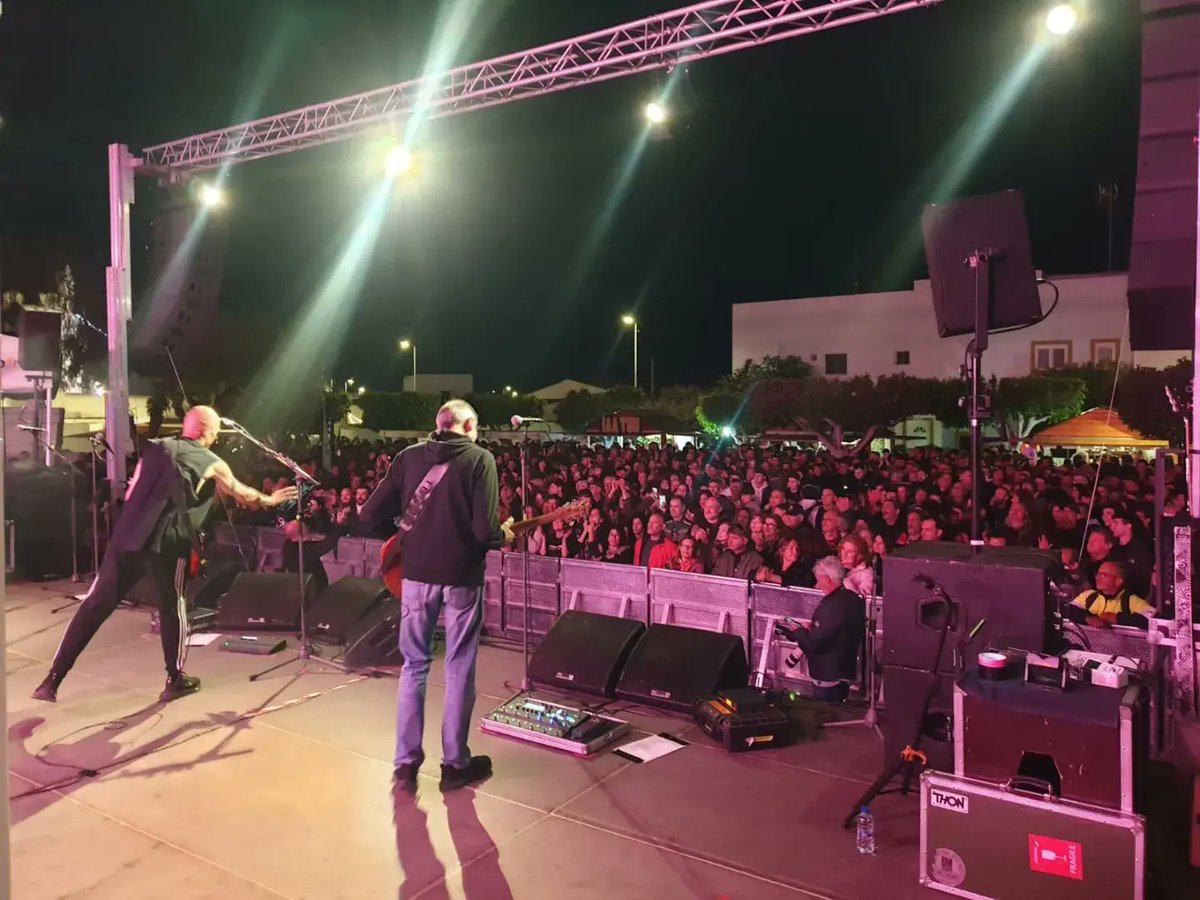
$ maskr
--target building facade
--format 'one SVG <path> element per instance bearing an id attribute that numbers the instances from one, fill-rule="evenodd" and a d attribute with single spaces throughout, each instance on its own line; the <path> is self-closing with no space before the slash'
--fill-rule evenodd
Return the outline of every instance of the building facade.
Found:
<path id="1" fill-rule="evenodd" d="M 917 377 L 957 377 L 971 336 L 942 338 L 938 335 L 930 283 L 922 280 L 907 291 L 742 303 L 732 306 L 732 369 L 767 356 L 799 356 L 811 365 L 815 374 L 834 376 L 905 374 Z M 1042 323 L 1020 331 L 992 335 L 981 366 L 985 376 L 1014 377 L 1066 365 L 1117 361 L 1162 368 L 1189 354 L 1178 351 L 1130 351 L 1127 324 L 1127 274 L 1114 273 L 1102 275 L 1052 277 L 1060 292 L 1058 306 Z M 1049 310 L 1054 295 L 1051 286 L 1041 285 L 1043 309 Z"/>

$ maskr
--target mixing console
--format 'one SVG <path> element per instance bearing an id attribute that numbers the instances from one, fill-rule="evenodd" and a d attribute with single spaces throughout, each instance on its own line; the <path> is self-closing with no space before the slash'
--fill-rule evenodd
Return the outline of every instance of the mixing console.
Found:
<path id="1" fill-rule="evenodd" d="M 541 744 L 579 755 L 589 755 L 627 732 L 629 728 L 628 724 L 619 720 L 555 702 L 526 695 L 518 695 L 495 710 L 481 721 L 481 730 Z"/>

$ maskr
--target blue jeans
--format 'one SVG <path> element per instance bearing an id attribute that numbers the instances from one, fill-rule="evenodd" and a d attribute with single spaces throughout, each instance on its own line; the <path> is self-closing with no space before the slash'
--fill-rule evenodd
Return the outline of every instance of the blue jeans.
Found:
<path id="1" fill-rule="evenodd" d="M 483 617 L 483 586 L 445 586 L 405 580 L 402 585 L 402 617 L 400 625 L 399 648 L 404 659 L 399 686 L 395 765 L 412 764 L 419 766 L 424 760 L 423 743 L 425 689 L 432 660 L 432 646 L 439 613 L 445 608 L 446 647 L 444 664 L 445 700 L 442 724 L 442 760 L 444 765 L 462 768 L 468 764 L 471 756 L 467 741 L 475 697 L 475 664 Z"/>

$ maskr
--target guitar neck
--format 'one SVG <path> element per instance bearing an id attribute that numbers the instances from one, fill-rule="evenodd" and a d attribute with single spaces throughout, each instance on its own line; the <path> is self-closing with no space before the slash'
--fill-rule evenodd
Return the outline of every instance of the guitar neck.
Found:
<path id="1" fill-rule="evenodd" d="M 509 527 L 514 532 L 536 527 L 553 522 L 558 519 L 566 518 L 579 512 L 568 508 L 563 508 L 549 513 L 515 522 Z"/>

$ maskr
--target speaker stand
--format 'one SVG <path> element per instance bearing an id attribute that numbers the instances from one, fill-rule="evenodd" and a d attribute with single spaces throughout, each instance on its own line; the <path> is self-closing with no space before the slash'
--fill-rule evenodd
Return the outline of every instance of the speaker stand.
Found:
<path id="1" fill-rule="evenodd" d="M 965 261 L 975 274 L 975 334 L 967 349 L 970 392 L 967 402 L 970 431 L 971 502 L 970 545 L 974 553 L 980 553 L 985 545 L 982 536 L 982 512 L 980 508 L 980 484 L 982 475 L 981 444 L 981 425 L 983 420 L 991 417 L 991 401 L 980 392 L 982 354 L 989 347 L 989 331 L 992 279 L 992 259 L 995 252 L 989 248 L 982 248 L 974 251 Z"/>

